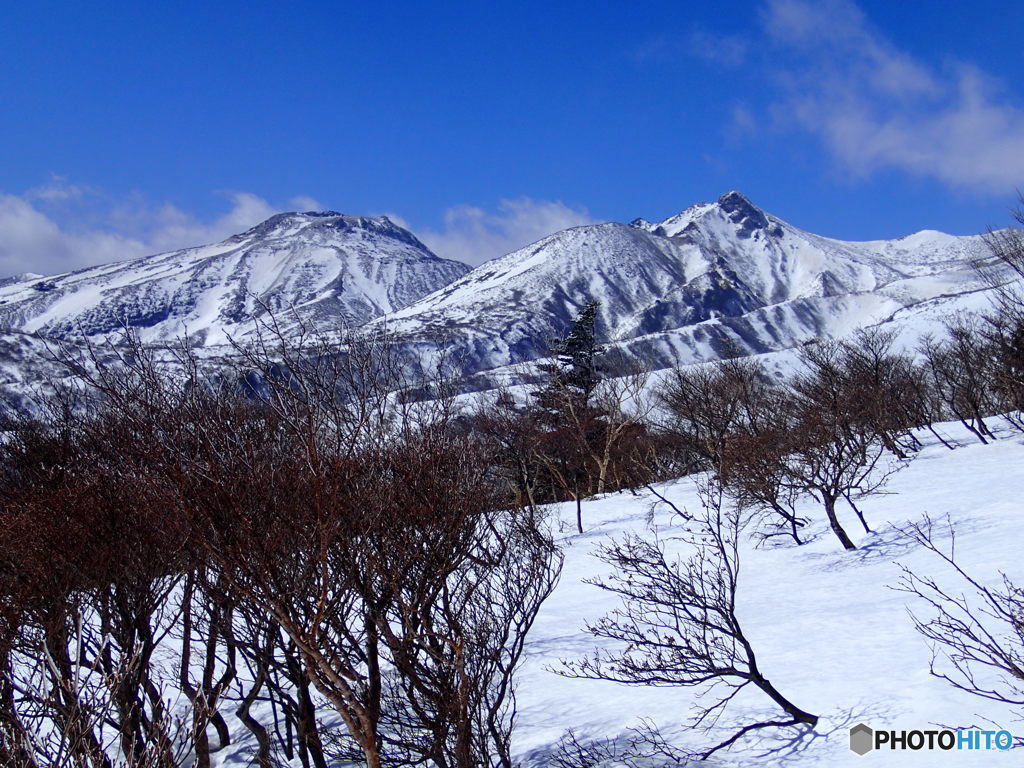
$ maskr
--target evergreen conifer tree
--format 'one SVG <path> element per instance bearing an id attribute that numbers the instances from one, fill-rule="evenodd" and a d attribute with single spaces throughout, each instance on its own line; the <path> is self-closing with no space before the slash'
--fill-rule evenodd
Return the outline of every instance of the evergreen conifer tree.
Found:
<path id="1" fill-rule="evenodd" d="M 600 379 L 598 360 L 604 349 L 597 341 L 596 332 L 597 314 L 600 304 L 597 300 L 590 300 L 580 310 L 565 338 L 553 341 L 552 346 L 554 361 L 542 367 L 550 377 L 550 384 L 537 396 L 543 406 L 550 407 L 553 401 L 564 400 L 567 395 L 571 396 L 575 407 L 586 408 Z"/>
<path id="2" fill-rule="evenodd" d="M 596 326 L 599 301 L 591 300 L 583 306 L 565 337 L 552 343 L 552 361 L 541 368 L 547 375 L 547 383 L 533 394 L 541 417 L 539 421 L 547 427 L 544 439 L 544 462 L 553 483 L 577 502 L 577 527 L 582 533 L 581 506 L 582 497 L 591 493 L 593 471 L 591 446 L 603 428 L 600 412 L 593 406 L 592 397 L 601 379 L 598 360 L 604 349 L 597 341 Z"/>

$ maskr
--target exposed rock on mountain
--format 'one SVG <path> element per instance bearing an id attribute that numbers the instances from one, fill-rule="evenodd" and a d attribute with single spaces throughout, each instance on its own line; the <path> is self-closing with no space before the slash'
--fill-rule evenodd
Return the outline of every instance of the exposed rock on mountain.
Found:
<path id="1" fill-rule="evenodd" d="M 302 321 L 321 331 L 358 326 L 374 331 L 386 328 L 412 353 L 428 359 L 442 350 L 467 374 L 482 374 L 477 387 L 494 381 L 503 368 L 544 355 L 548 339 L 562 335 L 579 309 L 592 298 L 601 302 L 598 329 L 604 340 L 651 368 L 791 348 L 823 336 L 839 336 L 866 325 L 891 322 L 904 329 L 930 330 L 957 308 L 985 305 L 985 288 L 971 264 L 986 251 L 982 239 L 925 231 L 890 241 L 844 242 L 807 233 L 761 210 L 738 192 L 729 192 L 714 203 L 700 203 L 660 222 L 605 223 L 565 230 L 475 268 L 437 257 L 410 233 L 386 219 L 345 216 L 333 212 L 282 214 L 224 242 L 50 277 L 23 275 L 0 282 L 0 331 L 9 331 L 6 359 L 0 361 L 0 382 L 22 384 L 52 375 L 53 365 L 41 359 L 42 343 L 25 333 L 67 339 L 116 339 L 124 323 L 137 328 L 144 342 L 171 342 L 186 333 L 213 354 L 230 339 L 246 339 L 271 312 L 286 326 Z"/>
<path id="2" fill-rule="evenodd" d="M 269 312 L 302 319 L 321 329 L 360 325 L 377 316 L 394 311 L 443 286 L 468 271 L 466 264 L 437 257 L 409 232 L 385 218 L 346 216 L 334 212 L 278 214 L 248 231 L 216 244 L 150 256 L 50 277 L 29 275 L 0 283 L 0 327 L 60 338 L 107 338 L 120 332 L 126 324 L 139 330 L 143 341 L 169 341 L 188 333 L 196 344 L 214 345 L 250 335 L 257 319 Z"/>
<path id="3" fill-rule="evenodd" d="M 607 339 L 653 367 L 717 358 L 724 354 L 765 352 L 798 345 L 816 337 L 840 335 L 861 326 L 883 322 L 904 310 L 984 288 L 970 265 L 985 249 L 980 237 L 957 237 L 926 231 L 892 241 L 844 242 L 809 234 L 760 210 L 739 192 L 729 192 L 714 203 L 700 203 L 657 224 L 639 218 L 628 225 L 609 223 L 568 229 L 478 267 L 447 286 L 379 321 L 416 349 L 444 343 L 468 372 L 498 368 L 543 354 L 545 339 L 561 334 L 588 298 L 601 301 L 600 327 Z"/>

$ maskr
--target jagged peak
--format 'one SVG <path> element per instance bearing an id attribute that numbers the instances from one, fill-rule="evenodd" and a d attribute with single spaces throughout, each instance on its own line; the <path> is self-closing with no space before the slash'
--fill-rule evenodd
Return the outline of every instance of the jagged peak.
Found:
<path id="1" fill-rule="evenodd" d="M 777 221 L 773 219 L 738 190 L 730 190 L 719 197 L 716 203 L 699 202 L 689 207 L 679 213 L 664 220 L 657 228 L 653 227 L 648 230 L 656 233 L 660 230 L 670 236 L 679 236 L 693 227 L 700 227 L 699 223 L 707 217 L 723 217 L 737 227 L 737 234 L 744 238 L 749 237 L 758 230 L 764 230 L 772 235 L 782 234 Z"/>
<path id="2" fill-rule="evenodd" d="M 738 206 L 743 205 L 754 208 L 756 207 L 747 196 L 738 190 L 734 189 L 723 194 L 719 197 L 718 204 L 723 207 Z"/>
<path id="3" fill-rule="evenodd" d="M 765 212 L 756 206 L 745 196 L 737 190 L 732 190 L 721 196 L 718 202 L 718 206 L 738 228 L 738 234 L 742 237 L 749 237 L 755 230 L 768 230 L 771 225 Z"/>

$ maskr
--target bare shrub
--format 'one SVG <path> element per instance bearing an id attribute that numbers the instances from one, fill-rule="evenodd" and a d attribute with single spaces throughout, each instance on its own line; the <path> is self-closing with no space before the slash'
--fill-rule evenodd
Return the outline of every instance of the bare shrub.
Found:
<path id="1" fill-rule="evenodd" d="M 771 727 L 814 726 L 818 718 L 794 705 L 763 675 L 753 647 L 740 622 L 735 606 L 739 575 L 738 543 L 742 526 L 738 512 L 723 507 L 722 490 L 714 484 L 704 488 L 704 511 L 687 524 L 687 530 L 676 539 L 688 553 L 678 558 L 667 554 L 667 540 L 630 534 L 599 549 L 598 557 L 614 569 L 610 575 L 589 582 L 621 599 L 621 606 L 586 628 L 594 636 L 613 643 L 613 650 L 598 650 L 583 659 L 563 662 L 562 674 L 639 685 L 696 687 L 700 697 L 716 696 L 712 704 L 699 703 L 692 726 L 711 728 L 731 700 L 748 685 L 759 689 L 785 713 L 785 718 L 751 723 L 696 756 L 705 759 L 757 729 Z"/>
<path id="2" fill-rule="evenodd" d="M 982 443 L 987 443 L 996 437 L 984 419 L 999 412 L 999 402 L 993 387 L 993 366 L 994 350 L 985 338 L 980 320 L 968 316 L 961 316 L 946 323 L 944 338 L 927 337 L 922 340 L 920 346 L 932 387 L 942 403 L 944 415 L 956 419 Z"/>
<path id="3" fill-rule="evenodd" d="M 423 383 L 383 337 L 348 338 L 343 346 L 299 328 L 287 339 L 272 325 L 229 359 L 205 363 L 187 346 L 155 351 L 132 340 L 110 355 L 89 347 L 64 359 L 79 379 L 41 420 L 25 421 L 0 448 L 1 542 L 0 723 L 5 758 L 45 759 L 24 751 L 42 733 L 61 735 L 53 749 L 83 766 L 180 765 L 184 748 L 199 767 L 231 739 L 223 713 L 230 706 L 257 742 L 253 761 L 266 768 L 284 759 L 325 768 L 335 749 L 353 747 L 363 765 L 509 766 L 516 672 L 532 620 L 557 580 L 562 559 L 531 500 L 513 506 L 491 461 L 491 446 L 460 417 L 444 381 Z M 168 637 L 180 641 L 171 670 L 161 650 Z M 330 712 L 345 724 L 341 735 L 323 725 Z M 173 707 L 163 695 L 170 685 L 182 691 Z M 48 691 L 74 692 L 75 700 L 53 699 Z M 260 721 L 258 705 L 267 705 L 273 722 Z"/>
<path id="4" fill-rule="evenodd" d="M 999 411 L 1011 414 L 1010 421 L 1019 429 L 1024 429 L 1020 414 L 1024 407 L 1024 292 L 1021 282 L 1024 277 L 1024 232 L 1018 225 L 1000 230 L 990 230 L 984 238 L 992 259 L 979 261 L 977 267 L 993 289 L 993 307 L 983 314 L 981 331 L 993 352 L 992 388 L 999 401 Z M 1024 225 L 1024 197 L 1018 196 L 1020 203 L 1011 215 L 1017 224 Z"/>
<path id="5" fill-rule="evenodd" d="M 896 588 L 913 596 L 919 607 L 910 608 L 913 623 L 932 648 L 931 673 L 960 690 L 1019 708 L 1024 707 L 1024 590 L 1002 573 L 998 586 L 988 586 L 967 572 L 956 560 L 956 540 L 952 525 L 947 526 L 948 545 L 943 545 L 932 520 L 925 518 L 924 522 L 906 527 L 905 532 L 943 563 L 947 575 L 954 577 L 955 586 L 945 578 L 924 575 L 901 564 L 902 573 Z"/>

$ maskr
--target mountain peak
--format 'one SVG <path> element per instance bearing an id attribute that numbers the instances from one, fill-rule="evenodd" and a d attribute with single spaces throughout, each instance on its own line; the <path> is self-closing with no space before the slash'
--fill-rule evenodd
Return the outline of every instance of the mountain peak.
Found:
<path id="1" fill-rule="evenodd" d="M 124 263 L 89 268 L 39 281 L 0 282 L 0 326 L 64 338 L 116 336 L 126 324 L 138 329 L 144 341 L 172 341 L 187 332 L 197 345 L 226 343 L 228 338 L 240 339 L 258 327 L 260 313 L 279 312 L 325 328 L 337 328 L 341 324 L 357 325 L 405 306 L 447 284 L 469 270 L 468 265 L 439 258 L 409 232 L 385 217 L 350 216 L 332 210 L 277 213 L 249 230 L 215 244 L 141 257 Z"/>
<path id="2" fill-rule="evenodd" d="M 754 206 L 750 199 L 741 192 L 734 189 L 722 194 L 719 198 L 718 203 L 723 206 L 739 204 L 744 204 L 753 208 Z"/>
<path id="3" fill-rule="evenodd" d="M 738 228 L 738 234 L 742 237 L 750 237 L 755 230 L 768 230 L 770 223 L 765 213 L 751 202 L 746 196 L 735 189 L 722 195 L 718 201 L 718 206 L 721 210 Z"/>
<path id="4" fill-rule="evenodd" d="M 709 216 L 716 218 L 724 217 L 738 227 L 738 233 L 742 238 L 750 237 L 753 232 L 759 229 L 769 229 L 770 223 L 765 213 L 751 202 L 747 197 L 737 190 L 731 190 L 720 196 L 717 203 L 699 202 L 655 225 L 638 218 L 630 225 L 657 234 L 672 236 L 679 236 Z"/>
<path id="5" fill-rule="evenodd" d="M 327 233 L 332 237 L 349 232 L 359 232 L 381 236 L 399 241 L 429 253 L 429 249 L 408 230 L 396 224 L 386 216 L 375 217 L 348 215 L 332 210 L 325 211 L 285 212 L 273 215 L 259 224 L 244 232 L 229 238 L 230 243 L 253 239 L 266 239 L 289 238 L 302 234 L 315 235 L 319 233 Z"/>

